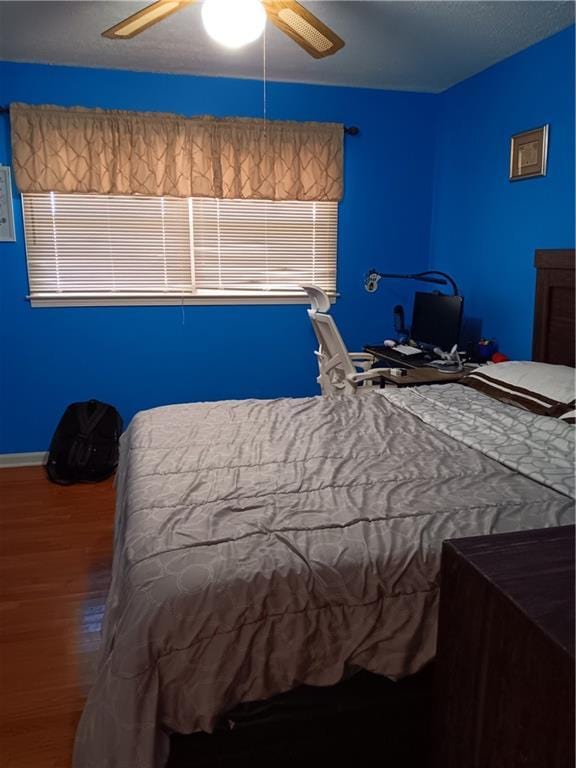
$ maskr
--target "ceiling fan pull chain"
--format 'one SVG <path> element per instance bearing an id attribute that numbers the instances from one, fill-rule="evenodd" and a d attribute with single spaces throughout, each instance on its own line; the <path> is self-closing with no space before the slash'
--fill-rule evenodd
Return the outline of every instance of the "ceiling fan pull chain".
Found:
<path id="1" fill-rule="evenodd" d="M 265 26 L 263 37 L 263 112 L 264 134 L 265 146 L 267 146 L 268 133 L 267 132 L 267 45 L 267 30 Z M 268 245 L 268 203 L 266 203 L 264 213 L 264 248 L 265 254 L 266 276 L 267 283 L 270 283 L 269 263 L 268 258 L 269 254 Z"/>
<path id="2" fill-rule="evenodd" d="M 267 51 L 266 42 L 266 28 L 263 35 L 263 116 L 264 122 L 266 122 L 267 114 L 267 66 L 266 55 Z"/>

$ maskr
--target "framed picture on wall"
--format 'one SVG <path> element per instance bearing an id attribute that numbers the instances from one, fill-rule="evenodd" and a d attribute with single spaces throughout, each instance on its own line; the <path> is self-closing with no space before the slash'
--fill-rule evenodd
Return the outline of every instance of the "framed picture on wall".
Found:
<path id="1" fill-rule="evenodd" d="M 512 181 L 546 175 L 547 169 L 547 160 L 549 124 L 514 135 L 511 139 L 510 162 L 510 180 Z"/>

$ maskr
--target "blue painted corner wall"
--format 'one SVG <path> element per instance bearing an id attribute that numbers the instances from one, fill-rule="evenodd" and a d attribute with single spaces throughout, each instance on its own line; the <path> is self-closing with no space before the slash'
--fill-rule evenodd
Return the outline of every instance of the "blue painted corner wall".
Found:
<path id="1" fill-rule="evenodd" d="M 230 398 L 293 396 L 317 394 L 314 340 L 304 305 L 73 308 L 31 309 L 25 298 L 28 291 L 20 199 L 14 195 L 18 242 L 0 245 L 2 419 L 0 453 L 46 450 L 60 414 L 68 403 L 93 397 L 115 404 L 127 422 L 138 410 L 169 403 Z M 345 196 L 339 208 L 338 284 L 341 297 L 332 310 L 350 349 L 360 349 L 365 342 L 376 342 L 391 334 L 392 305 L 410 298 L 411 288 L 401 283 L 371 296 L 363 290 L 363 275 L 371 265 L 388 270 L 414 271 L 427 267 L 433 166 L 433 141 L 422 142 L 422 127 L 435 125 L 436 97 L 429 95 L 288 84 L 267 84 L 267 114 L 270 119 L 333 121 L 361 127 L 360 135 L 345 139 Z M 0 103 L 21 102 L 217 115 L 262 116 L 263 84 L 253 81 L 22 64 L 0 63 Z M 8 119 L 0 118 L 0 163 L 10 162 Z"/>
<path id="2" fill-rule="evenodd" d="M 533 254 L 536 248 L 574 247 L 574 26 L 437 95 L 274 83 L 268 84 L 267 113 L 271 119 L 334 121 L 361 126 L 360 136 L 345 138 L 345 196 L 339 211 L 338 285 L 341 297 L 332 310 L 350 349 L 391 335 L 391 306 L 403 302 L 408 311 L 416 284 L 389 281 L 371 296 L 362 289 L 363 275 L 369 267 L 404 272 L 433 268 L 447 271 L 456 278 L 465 297 L 467 319 L 477 319 L 484 335 L 497 337 L 501 349 L 516 358 L 529 358 L 534 290 Z M 314 340 L 303 305 L 31 309 L 25 297 L 28 291 L 20 199 L 14 193 L 17 243 L 0 243 L 0 453 L 45 450 L 62 411 L 69 402 L 95 397 L 117 405 L 126 422 L 139 410 L 167 403 L 233 398 L 315 395 Z M 214 115 L 262 116 L 263 90 L 260 82 L 0 62 L 0 105 L 14 101 Z M 546 177 L 511 183 L 508 179 L 509 142 L 512 134 L 550 122 L 549 170 Z M 0 163 L 10 163 L 9 121 L 0 117 Z"/>
<path id="3" fill-rule="evenodd" d="M 501 350 L 514 359 L 530 359 L 535 282 L 534 251 L 540 248 L 569 248 L 575 245 L 575 65 L 574 26 L 447 90 L 439 98 L 430 257 L 430 266 L 458 276 L 459 286 L 465 298 L 465 312 L 469 320 L 478 319 L 483 336 L 496 338 Z M 551 124 L 547 176 L 511 182 L 509 178 L 510 136 L 546 124 Z"/>

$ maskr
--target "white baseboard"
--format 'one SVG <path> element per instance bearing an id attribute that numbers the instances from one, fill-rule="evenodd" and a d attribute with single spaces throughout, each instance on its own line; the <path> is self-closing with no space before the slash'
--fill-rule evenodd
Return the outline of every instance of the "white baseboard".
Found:
<path id="1" fill-rule="evenodd" d="M 46 464 L 48 456 L 48 452 L 31 452 L 27 453 L 0 454 L 0 468 L 33 466 L 40 466 Z"/>

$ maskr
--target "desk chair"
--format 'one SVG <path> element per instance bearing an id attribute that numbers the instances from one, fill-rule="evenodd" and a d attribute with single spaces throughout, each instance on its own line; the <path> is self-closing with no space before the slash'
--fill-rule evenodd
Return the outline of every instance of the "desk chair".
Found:
<path id="1" fill-rule="evenodd" d="M 318 382 L 323 396 L 331 397 L 343 394 L 353 394 L 361 387 L 371 386 L 373 382 L 382 375 L 379 369 L 369 370 L 376 358 L 370 353 L 349 353 L 333 319 L 328 313 L 330 306 L 329 298 L 319 287 L 308 285 L 301 286 L 310 298 L 311 306 L 308 312 L 319 346 L 315 352 L 319 368 Z"/>

